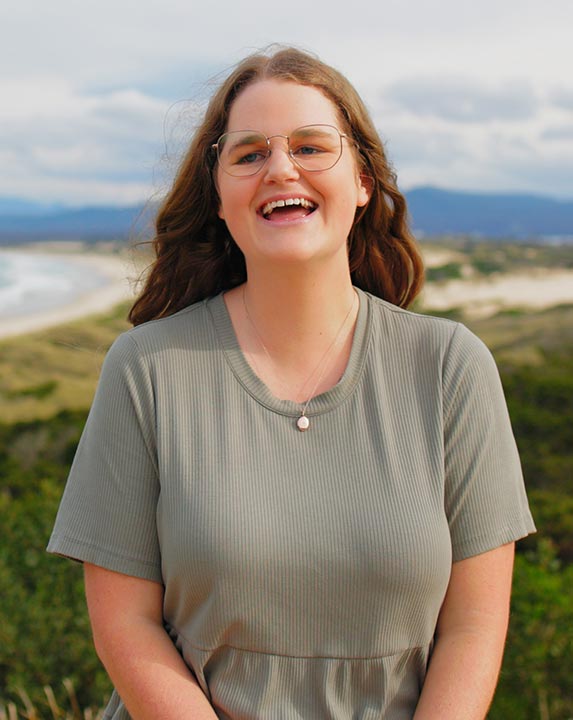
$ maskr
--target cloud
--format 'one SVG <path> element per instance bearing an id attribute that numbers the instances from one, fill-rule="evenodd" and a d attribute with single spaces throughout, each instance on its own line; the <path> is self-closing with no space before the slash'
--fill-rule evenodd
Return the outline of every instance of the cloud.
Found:
<path id="1" fill-rule="evenodd" d="M 544 6 L 537 0 L 481 0 L 480 4 L 446 0 L 411 0 L 407 3 L 397 0 L 365 0 L 351 12 L 337 10 L 329 0 L 291 0 L 288 13 L 261 0 L 220 0 L 216 5 L 185 0 L 141 0 L 137 3 L 112 0 L 49 0 L 4 0 L 0 5 L 0 72 L 19 75 L 58 73 L 83 86 L 112 87 L 126 83 L 133 87 L 165 77 L 171 86 L 176 75 L 167 76 L 170 70 L 175 70 L 181 86 L 198 72 L 204 78 L 236 61 L 248 51 L 277 41 L 307 46 L 359 79 L 360 75 L 394 78 L 423 72 L 452 70 L 493 78 L 520 75 L 526 78 L 567 76 L 570 63 L 570 28 L 573 20 L 571 0 L 553 0 Z M 210 66 L 203 76 L 202 65 Z"/>
<path id="2" fill-rule="evenodd" d="M 526 120 L 498 120 L 487 123 L 464 123 L 442 117 L 416 115 L 400 107 L 390 109 L 389 102 L 382 102 L 380 93 L 372 113 L 386 143 L 388 154 L 397 172 L 400 186 L 406 189 L 420 185 L 432 185 L 468 190 L 509 191 L 551 194 L 560 197 L 573 197 L 573 176 L 569 170 L 573 165 L 573 146 L 571 134 L 564 131 L 566 127 L 555 121 L 560 117 L 542 102 L 535 116 Z"/>
<path id="3" fill-rule="evenodd" d="M 544 140 L 553 141 L 566 141 L 573 142 L 573 127 L 570 123 L 565 125 L 547 127 L 541 134 L 541 138 Z"/>
<path id="4" fill-rule="evenodd" d="M 498 120 L 509 121 L 529 119 L 535 115 L 538 107 L 538 102 L 531 88 L 522 81 L 494 86 L 487 86 L 465 78 L 447 78 L 431 77 L 429 78 L 412 78 L 393 85 L 385 91 L 384 96 L 388 101 L 409 112 L 421 116 L 430 116 L 462 123 L 486 123 Z"/>
<path id="5" fill-rule="evenodd" d="M 163 121 L 168 107 L 166 103 L 131 89 L 91 95 L 76 89 L 70 84 L 56 78 L 39 83 L 34 80 L 16 83 L 0 82 L 0 94 L 4 100 L 0 108 L 0 154 L 3 170 L 0 185 L 0 195 L 14 195 L 25 190 L 24 195 L 29 197 L 33 187 L 45 198 L 56 198 L 57 189 L 72 193 L 67 197 L 57 198 L 65 202 L 84 193 L 86 202 L 122 202 L 127 198 L 133 200 L 137 189 L 140 201 L 152 184 L 153 167 L 163 153 L 162 141 Z"/>
<path id="6" fill-rule="evenodd" d="M 399 0 L 365 0 L 353 15 L 335 10 L 329 0 L 291 1 L 288 14 L 259 0 L 220 0 L 219 5 L 190 3 L 186 0 L 141 0 L 138 4 L 104 0 L 50 0 L 7 0 L 0 5 L 0 194 L 73 203 L 127 202 L 146 199 L 156 186 L 166 186 L 197 122 L 197 104 L 209 93 L 209 81 L 249 52 L 276 41 L 307 47 L 343 71 L 358 86 L 382 131 L 402 182 L 490 188 L 529 189 L 544 175 L 546 192 L 573 193 L 568 125 L 573 102 L 570 77 L 570 29 L 573 23 L 572 0 L 554 0 L 542 7 L 537 0 L 482 0 L 479 5 L 451 0 L 403 2 Z"/>
<path id="7" fill-rule="evenodd" d="M 554 90 L 551 96 L 553 103 L 558 107 L 569 111 L 573 111 L 573 88 L 560 87 L 562 88 Z"/>

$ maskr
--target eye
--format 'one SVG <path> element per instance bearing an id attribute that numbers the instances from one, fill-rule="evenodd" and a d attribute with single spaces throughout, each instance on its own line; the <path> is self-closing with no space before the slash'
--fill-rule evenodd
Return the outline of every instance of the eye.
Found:
<path id="1" fill-rule="evenodd" d="M 252 151 L 245 154 L 238 156 L 234 159 L 234 164 L 250 164 L 258 162 L 264 161 L 266 157 L 266 153 L 259 151 Z"/>
<path id="2" fill-rule="evenodd" d="M 229 139 L 223 147 L 223 158 L 227 165 L 231 166 L 250 165 L 259 163 L 263 163 L 268 155 L 268 150 L 266 138 L 257 133 L 245 132 L 229 133 Z"/>
<path id="3" fill-rule="evenodd" d="M 338 133 L 335 128 L 331 128 L 327 126 L 306 126 L 294 132 L 290 139 L 290 144 L 293 155 L 300 157 L 305 157 L 320 156 L 331 153 L 336 153 L 340 146 L 340 142 Z"/>
<path id="4" fill-rule="evenodd" d="M 303 145 L 299 147 L 294 149 L 293 148 L 293 153 L 301 155 L 313 155 L 313 154 L 325 152 L 325 148 L 316 146 L 307 145 Z"/>

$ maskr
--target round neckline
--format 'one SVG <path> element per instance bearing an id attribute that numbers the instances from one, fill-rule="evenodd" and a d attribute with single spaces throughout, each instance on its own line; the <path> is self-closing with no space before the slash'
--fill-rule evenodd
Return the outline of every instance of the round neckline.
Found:
<path id="1" fill-rule="evenodd" d="M 255 373 L 246 359 L 239 345 L 222 293 L 205 301 L 226 361 L 236 378 L 247 392 L 260 404 L 272 411 L 288 417 L 295 418 L 300 416 L 302 405 L 290 400 L 282 400 L 273 395 L 267 386 Z M 342 403 L 354 389 L 360 377 L 365 358 L 370 333 L 371 319 L 367 295 L 359 289 L 355 288 L 359 301 L 359 305 L 350 354 L 346 368 L 339 382 L 328 390 L 312 398 L 307 406 L 305 414 L 310 418 L 330 411 Z"/>

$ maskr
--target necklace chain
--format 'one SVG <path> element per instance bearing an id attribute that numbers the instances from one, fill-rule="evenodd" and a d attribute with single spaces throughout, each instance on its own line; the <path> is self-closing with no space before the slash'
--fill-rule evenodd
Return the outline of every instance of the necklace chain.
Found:
<path id="1" fill-rule="evenodd" d="M 317 364 L 299 389 L 298 395 L 302 394 L 304 389 L 320 368 L 320 372 L 305 402 L 302 403 L 301 412 L 296 423 L 297 427 L 300 431 L 304 431 L 308 429 L 310 425 L 309 419 L 306 415 L 306 411 L 322 378 L 323 378 L 330 363 L 326 361 L 330 353 L 334 348 L 341 337 L 345 326 L 355 305 L 357 296 L 354 290 L 352 302 L 334 338 L 327 348 Z M 247 319 L 252 327 L 259 342 L 271 366 L 275 368 L 275 364 L 252 318 L 249 312 L 246 299 L 246 287 L 244 284 L 242 295 L 244 309 Z M 257 366 L 253 356 L 251 356 L 256 368 Z M 284 388 L 288 389 L 286 385 L 281 381 Z"/>

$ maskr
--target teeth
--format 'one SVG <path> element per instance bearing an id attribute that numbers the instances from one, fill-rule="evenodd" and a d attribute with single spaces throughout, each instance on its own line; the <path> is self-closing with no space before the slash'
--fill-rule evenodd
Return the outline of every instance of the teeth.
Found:
<path id="1" fill-rule="evenodd" d="M 270 202 L 264 205 L 262 209 L 262 214 L 266 216 L 270 214 L 275 208 L 295 205 L 299 205 L 303 207 L 313 209 L 316 207 L 315 203 L 304 198 L 297 198 L 288 198 L 284 200 L 278 200 Z"/>

